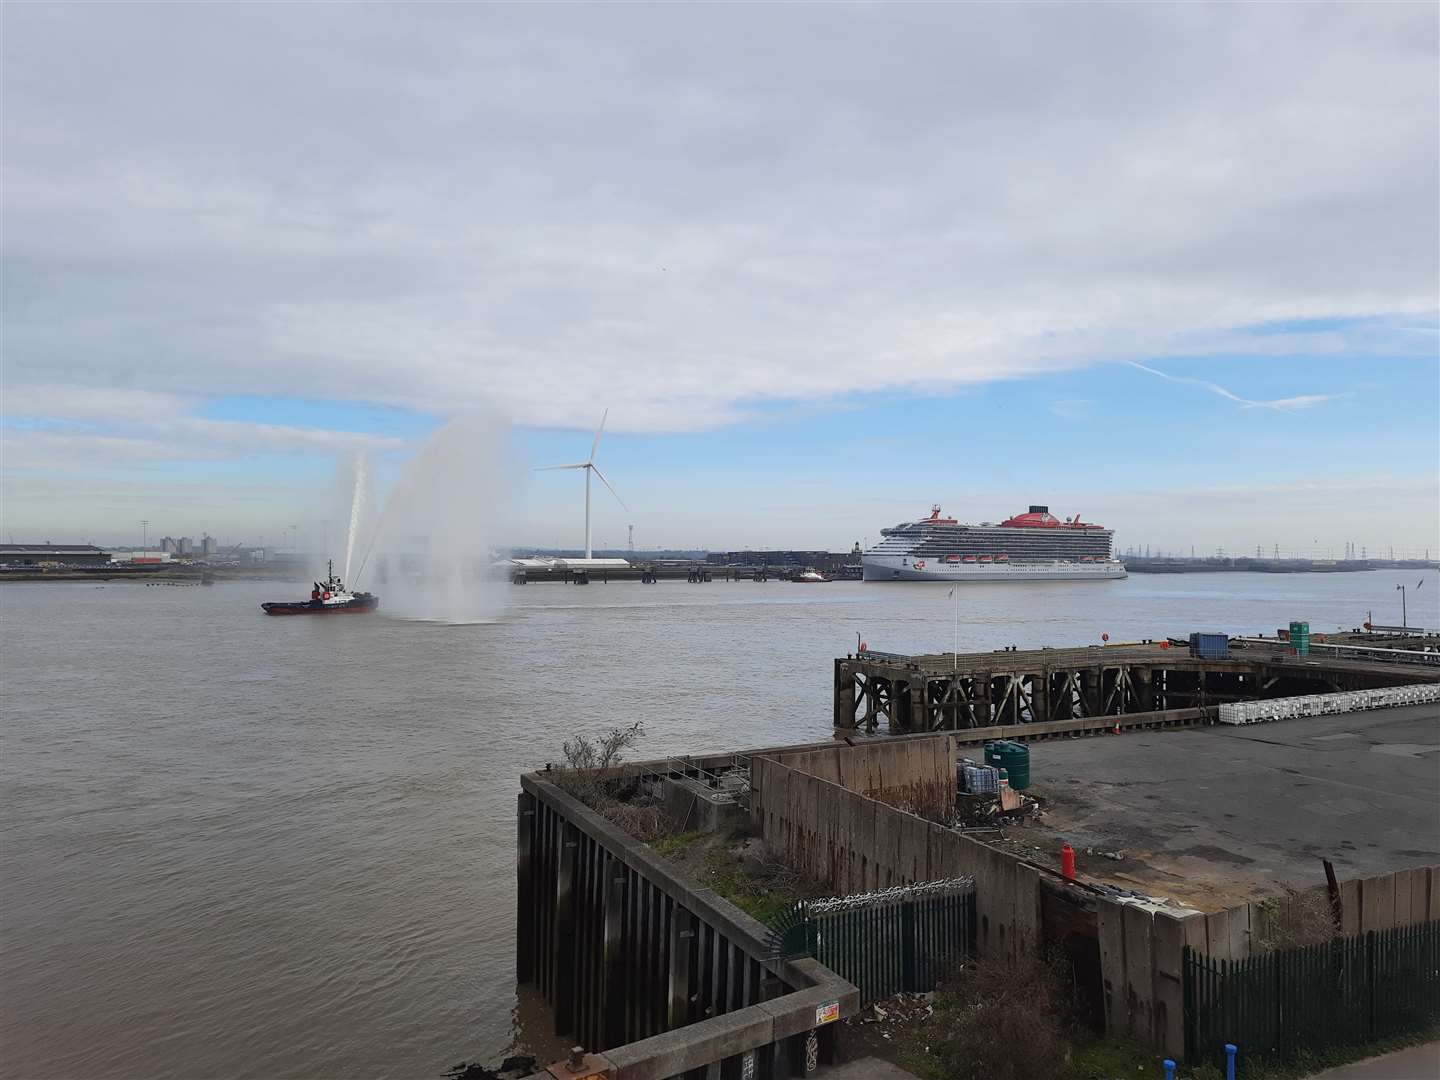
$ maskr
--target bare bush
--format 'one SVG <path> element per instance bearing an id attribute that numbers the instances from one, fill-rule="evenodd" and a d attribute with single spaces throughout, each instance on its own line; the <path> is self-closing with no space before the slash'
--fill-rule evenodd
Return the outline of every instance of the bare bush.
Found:
<path id="1" fill-rule="evenodd" d="M 628 726 L 614 728 L 595 738 L 579 732 L 562 744 L 562 754 L 565 762 L 563 770 L 553 776 L 554 781 L 581 801 L 593 806 L 592 798 L 610 797 L 609 787 L 622 778 L 615 774 L 627 752 L 635 747 L 644 736 L 643 721 L 637 721 Z"/>
<path id="2" fill-rule="evenodd" d="M 788 862 L 782 855 L 765 844 L 743 861 L 743 868 L 756 883 L 769 891 L 794 899 L 812 899 L 830 896 L 834 891 L 827 882 Z"/>
<path id="3" fill-rule="evenodd" d="M 604 796 L 594 808 L 613 824 L 629 835 L 644 842 L 652 842 L 671 834 L 672 830 L 659 805 L 637 805 Z"/>
<path id="4" fill-rule="evenodd" d="M 642 720 L 629 725 L 612 729 L 595 738 L 580 732 L 564 742 L 562 749 L 564 767 L 548 774 L 549 779 L 631 836 L 646 842 L 668 835 L 670 830 L 659 806 L 636 801 L 637 787 L 623 768 L 624 759 L 645 735 Z"/>
<path id="5" fill-rule="evenodd" d="M 1265 899 L 1258 906 L 1262 914 L 1261 928 L 1254 941 L 1259 949 L 1266 952 L 1290 949 L 1324 943 L 1334 937 L 1336 932 L 1333 920 L 1328 893 L 1321 889 L 1297 890 L 1287 886 L 1282 895 Z"/>
<path id="6" fill-rule="evenodd" d="M 952 1080 L 1056 1080 L 1067 1075 L 1069 1052 L 1065 986 L 1058 964 L 1031 957 L 1014 958 L 983 957 L 953 970 L 937 999 L 932 1050 Z"/>

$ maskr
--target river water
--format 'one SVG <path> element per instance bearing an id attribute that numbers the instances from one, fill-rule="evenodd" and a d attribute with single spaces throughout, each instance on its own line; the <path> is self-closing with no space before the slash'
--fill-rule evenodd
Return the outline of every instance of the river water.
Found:
<path id="1" fill-rule="evenodd" d="M 265 619 L 257 605 L 305 587 L 233 582 L 210 588 L 104 584 L 5 585 L 0 591 L 4 732 L 0 843 L 0 1070 L 16 1078 L 436 1077 L 459 1059 L 496 1058 L 513 1040 L 516 1009 L 512 954 L 514 813 L 518 773 L 556 758 L 567 734 L 643 719 L 645 756 L 828 738 L 833 657 L 853 648 L 858 634 L 874 649 L 939 652 L 953 647 L 954 609 L 943 588 L 917 584 L 668 583 L 509 587 L 510 614 L 495 624 L 447 625 L 385 618 Z M 1350 574 L 1134 576 L 1124 582 L 981 585 L 962 589 L 960 649 L 1096 643 L 1210 630 L 1256 634 L 1304 617 L 1316 632 L 1359 625 L 1372 608 L 1377 622 L 1399 622 L 1397 581 L 1413 586 L 1421 571 Z M 1432 571 L 1410 605 L 1410 622 L 1440 626 L 1440 584 Z"/>

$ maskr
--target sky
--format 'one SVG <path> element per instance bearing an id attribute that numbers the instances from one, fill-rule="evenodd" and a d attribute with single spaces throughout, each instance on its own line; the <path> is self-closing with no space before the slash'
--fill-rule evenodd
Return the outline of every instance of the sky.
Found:
<path id="1" fill-rule="evenodd" d="M 5 4 L 3 19 L 3 358 L 0 483 L 5 539 L 138 543 L 141 532 L 276 543 L 291 523 L 318 547 L 350 458 L 369 455 L 384 494 L 427 438 L 452 419 L 483 416 L 505 433 L 500 461 L 452 463 L 457 499 L 481 470 L 501 473 L 495 532 L 520 547 L 583 543 L 582 475 L 532 467 L 583 460 L 608 409 L 598 461 L 622 499 L 594 492 L 596 544 L 645 547 L 847 547 L 938 503 L 961 520 L 998 520 L 1035 502 L 1115 528 L 1119 548 L 1341 552 L 1345 543 L 1440 555 L 1440 54 L 1434 5 L 739 5 Z"/>

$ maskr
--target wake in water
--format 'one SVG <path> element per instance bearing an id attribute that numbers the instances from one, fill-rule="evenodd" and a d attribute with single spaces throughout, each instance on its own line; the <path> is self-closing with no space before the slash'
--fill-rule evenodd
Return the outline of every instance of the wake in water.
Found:
<path id="1" fill-rule="evenodd" d="M 495 621 L 504 610 L 505 580 L 492 572 L 494 542 L 502 493 L 501 460 L 504 438 L 503 424 L 484 415 L 456 419 L 435 433 L 409 463 L 372 523 L 367 522 L 364 468 L 356 468 L 351 536 L 347 538 L 347 564 L 351 545 L 361 554 L 352 587 L 365 587 L 380 595 L 382 615 L 455 623 Z"/>

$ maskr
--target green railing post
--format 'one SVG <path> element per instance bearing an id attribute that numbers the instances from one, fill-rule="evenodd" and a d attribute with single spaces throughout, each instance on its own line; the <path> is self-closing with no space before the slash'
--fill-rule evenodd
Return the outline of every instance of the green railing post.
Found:
<path id="1" fill-rule="evenodd" d="M 1376 1027 L 1375 1004 L 1376 988 L 1375 981 L 1375 951 L 1374 947 L 1375 931 L 1368 931 L 1365 937 L 1366 987 L 1366 1006 L 1367 1028 L 1366 1033 L 1367 1041 L 1374 1041 Z"/>
<path id="2" fill-rule="evenodd" d="M 1182 951 L 1182 1004 L 1184 1051 L 1184 1060 L 1193 1063 L 1195 1059 L 1194 1002 L 1192 952 L 1190 946 L 1183 946 Z"/>
<path id="3" fill-rule="evenodd" d="M 1286 1041 L 1284 1031 L 1284 1025 L 1286 1018 L 1283 1002 L 1284 985 L 1282 977 L 1282 954 L 1279 949 L 1271 954 L 1272 960 L 1274 996 L 1273 1013 L 1274 1030 L 1273 1039 L 1273 1051 L 1282 1062 L 1288 1060 L 1285 1049 Z"/>
<path id="4" fill-rule="evenodd" d="M 901 903 L 901 989 L 907 992 L 918 992 L 916 966 L 916 943 L 915 939 L 916 919 L 915 909 L 917 901 L 908 898 Z"/>

